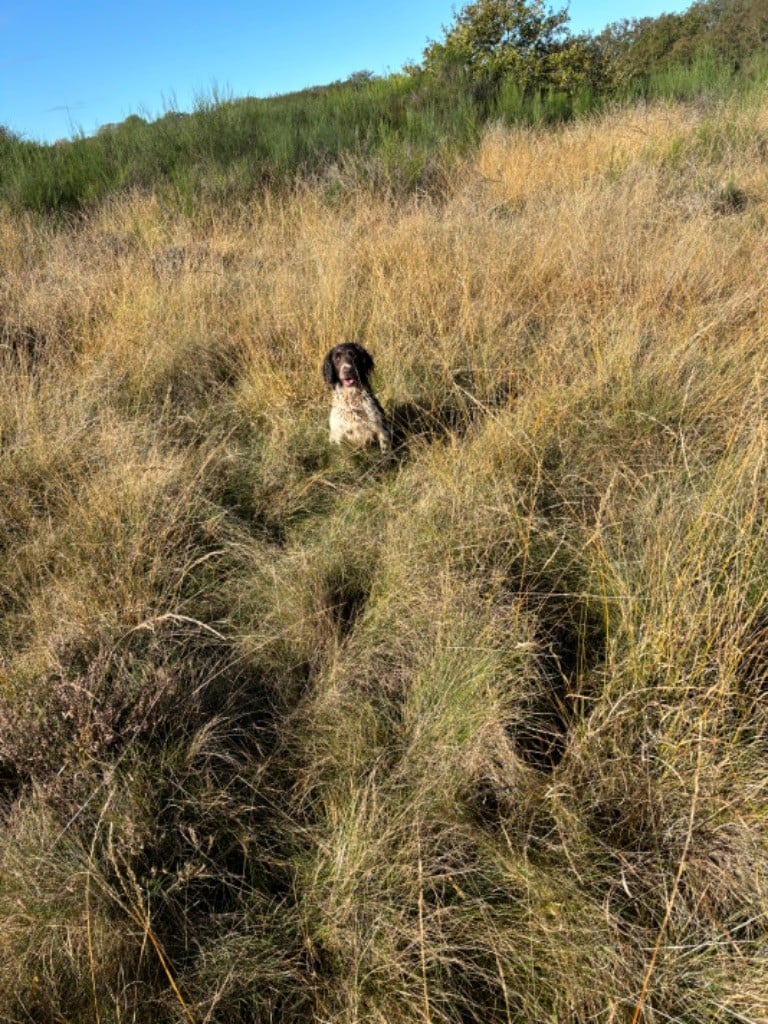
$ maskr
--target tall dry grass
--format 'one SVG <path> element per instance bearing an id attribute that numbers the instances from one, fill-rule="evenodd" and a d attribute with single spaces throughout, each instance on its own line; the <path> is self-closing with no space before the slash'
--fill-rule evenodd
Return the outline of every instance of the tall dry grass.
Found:
<path id="1" fill-rule="evenodd" d="M 345 169 L 230 209 L 211 202 L 185 214 L 150 192 L 117 197 L 65 227 L 2 214 L 1 605 L 0 1019 L 11 1021 L 646 1021 L 758 1022 L 766 1019 L 766 539 L 766 103 L 756 97 L 719 108 L 651 105 L 550 131 L 493 129 L 467 162 L 444 169 L 447 195 L 386 200 Z M 392 463 L 329 448 L 319 364 L 328 346 L 355 336 L 375 353 L 381 401 L 406 431 L 406 445 Z"/>

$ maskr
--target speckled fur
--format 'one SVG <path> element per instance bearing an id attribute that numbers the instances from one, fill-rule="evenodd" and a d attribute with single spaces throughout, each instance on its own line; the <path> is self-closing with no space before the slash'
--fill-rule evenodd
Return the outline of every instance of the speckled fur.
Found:
<path id="1" fill-rule="evenodd" d="M 330 418 L 330 440 L 334 443 L 347 443 L 357 448 L 363 448 L 377 443 L 383 453 L 391 449 L 391 437 L 382 408 L 371 388 L 368 379 L 374 368 L 373 358 L 363 347 L 355 343 L 346 343 L 337 346 L 328 353 L 323 364 L 323 376 L 326 382 L 334 390 Z"/>

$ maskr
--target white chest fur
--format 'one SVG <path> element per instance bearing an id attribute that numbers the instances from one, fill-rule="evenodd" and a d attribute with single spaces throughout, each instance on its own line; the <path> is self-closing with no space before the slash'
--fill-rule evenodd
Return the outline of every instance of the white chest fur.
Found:
<path id="1" fill-rule="evenodd" d="M 346 388 L 338 386 L 334 388 L 334 395 L 330 415 L 330 438 L 332 442 L 339 443 L 346 442 L 356 447 L 364 447 L 378 443 L 383 452 L 389 449 L 389 433 L 386 427 L 381 407 L 375 397 L 370 391 L 359 388 Z"/>

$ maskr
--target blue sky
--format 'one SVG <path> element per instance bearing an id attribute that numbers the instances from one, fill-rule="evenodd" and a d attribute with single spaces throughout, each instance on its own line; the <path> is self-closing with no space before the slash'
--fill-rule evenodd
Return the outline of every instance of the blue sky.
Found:
<path id="1" fill-rule="evenodd" d="M 50 142 L 121 120 L 135 112 L 151 120 L 169 110 L 192 110 L 197 99 L 217 94 L 227 97 L 269 96 L 337 80 L 363 68 L 382 75 L 400 69 L 406 62 L 419 60 L 427 40 L 438 38 L 462 3 L 445 0 L 390 0 L 386 3 L 363 0 L 285 0 L 222 0 L 218 3 L 171 0 L 133 0 L 129 3 L 106 0 L 0 0 L 0 123 L 29 140 Z M 570 0 L 570 31 L 598 31 L 611 21 L 688 9 L 691 0 Z M 557 10 L 566 4 L 552 1 L 548 6 Z"/>

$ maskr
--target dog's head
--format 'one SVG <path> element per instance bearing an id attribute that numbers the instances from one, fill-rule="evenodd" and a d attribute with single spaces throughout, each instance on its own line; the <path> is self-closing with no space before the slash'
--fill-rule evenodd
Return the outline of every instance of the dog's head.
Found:
<path id="1" fill-rule="evenodd" d="M 367 350 L 357 343 L 343 343 L 330 350 L 324 360 L 322 369 L 324 381 L 330 386 L 340 386 L 344 388 L 366 387 L 368 376 L 373 372 L 374 364 L 373 358 Z"/>

